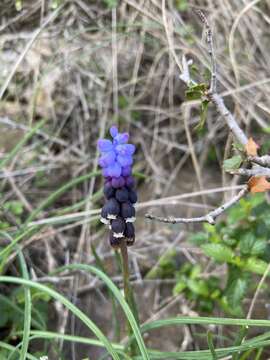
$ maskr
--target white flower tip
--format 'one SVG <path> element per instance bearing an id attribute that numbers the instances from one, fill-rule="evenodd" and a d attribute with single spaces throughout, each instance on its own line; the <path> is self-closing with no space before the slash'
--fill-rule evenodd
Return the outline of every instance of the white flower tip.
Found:
<path id="1" fill-rule="evenodd" d="M 114 231 L 113 236 L 116 238 L 120 238 L 124 237 L 123 233 L 115 233 Z"/>
<path id="2" fill-rule="evenodd" d="M 100 220 L 103 224 L 108 225 L 110 223 L 108 219 L 101 217 Z"/>
<path id="3" fill-rule="evenodd" d="M 135 222 L 136 218 L 137 217 L 129 217 L 131 218 L 127 218 L 125 219 L 127 223 L 130 222 L 131 223 Z"/>

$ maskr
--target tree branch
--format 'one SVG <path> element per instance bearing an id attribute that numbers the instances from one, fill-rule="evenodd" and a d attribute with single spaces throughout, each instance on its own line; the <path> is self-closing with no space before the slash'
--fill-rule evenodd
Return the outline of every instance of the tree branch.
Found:
<path id="1" fill-rule="evenodd" d="M 258 156 L 250 156 L 249 155 L 248 160 L 257 164 L 265 167 L 269 167 L 270 169 L 270 155 L 265 155 L 260 157 Z"/>
<path id="2" fill-rule="evenodd" d="M 161 217 L 149 214 L 146 214 L 145 217 L 149 219 L 159 221 L 157 222 L 172 223 L 172 224 L 179 223 L 186 223 L 184 224 L 193 223 L 198 223 L 207 222 L 210 224 L 214 225 L 215 223 L 215 219 L 219 216 L 226 210 L 232 206 L 236 203 L 243 197 L 247 194 L 249 190 L 247 185 L 245 185 L 243 189 L 235 196 L 226 203 L 205 215 L 206 216 L 191 218 L 187 218 Z"/>
<path id="3" fill-rule="evenodd" d="M 202 22 L 206 26 L 207 36 L 208 51 L 211 61 L 211 79 L 209 91 L 207 91 L 205 95 L 210 102 L 214 105 L 220 114 L 225 120 L 229 128 L 238 142 L 244 146 L 248 143 L 248 139 L 244 132 L 238 124 L 235 118 L 226 106 L 222 97 L 216 92 L 216 80 L 217 76 L 216 71 L 216 62 L 214 52 L 212 35 L 212 31 L 208 22 L 204 14 L 199 10 L 195 10 Z M 227 209 L 232 206 L 248 193 L 249 190 L 247 185 L 246 185 L 238 194 L 225 204 L 210 212 L 205 216 L 193 218 L 181 218 L 167 217 L 169 218 L 154 216 L 156 215 L 146 214 L 146 218 L 167 223 L 196 223 L 207 222 L 211 224 L 215 224 L 215 219 Z M 260 166 L 253 166 L 252 169 L 240 169 L 230 172 L 238 175 L 257 176 L 263 176 L 270 177 L 270 155 L 266 155 L 261 157 L 256 156 L 250 157 L 249 155 L 248 160 Z M 182 73 L 179 78 L 188 86 L 198 85 L 190 76 L 189 66 L 192 65 L 192 60 L 188 60 L 183 54 L 182 61 Z"/>
<path id="4" fill-rule="evenodd" d="M 270 168 L 260 167 L 262 166 L 257 166 L 250 169 L 244 169 L 242 168 L 235 170 L 230 171 L 231 174 L 238 175 L 242 175 L 251 177 L 252 176 L 260 176 L 270 177 Z"/>
<path id="5" fill-rule="evenodd" d="M 208 46 L 208 51 L 211 62 L 211 75 L 210 92 L 215 94 L 216 90 L 216 84 L 217 72 L 216 61 L 214 51 L 213 41 L 212 30 L 210 26 L 206 17 L 202 11 L 198 9 L 195 10 L 201 21 L 205 26 L 206 28 L 206 39 Z"/>

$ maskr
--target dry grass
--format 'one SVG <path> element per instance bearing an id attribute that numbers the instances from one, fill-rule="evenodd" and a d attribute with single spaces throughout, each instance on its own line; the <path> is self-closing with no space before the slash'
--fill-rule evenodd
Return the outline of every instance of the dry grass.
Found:
<path id="1" fill-rule="evenodd" d="M 185 236 L 187 228 L 183 225 L 168 226 L 144 220 L 145 211 L 153 210 L 161 215 L 194 216 L 204 214 L 237 191 L 240 177 L 231 178 L 222 172 L 222 161 L 229 156 L 232 140 L 226 125 L 213 108 L 208 111 L 206 130 L 200 135 L 194 129 L 200 118 L 197 101 L 185 102 L 185 87 L 179 79 L 182 53 L 192 58 L 197 70 L 195 74 L 198 81 L 203 81 L 210 65 L 200 22 L 192 10 L 197 7 L 204 11 L 213 29 L 218 69 L 218 87 L 230 109 L 238 119 L 241 126 L 262 145 L 269 136 L 261 130 L 269 129 L 270 67 L 269 46 L 270 5 L 268 1 L 230 1 L 218 0 L 190 1 L 187 11 L 177 11 L 176 1 L 167 1 L 165 10 L 160 0 L 120 0 L 117 10 L 110 10 L 103 1 L 61 1 L 61 6 L 54 10 L 44 1 L 26 1 L 21 11 L 15 10 L 14 1 L 4 0 L 0 6 L 1 53 L 0 90 L 2 96 L 0 114 L 1 137 L 0 142 L 2 156 L 11 149 L 27 130 L 40 119 L 47 119 L 46 124 L 30 144 L 23 149 L 1 175 L 1 203 L 16 198 L 23 203 L 25 217 L 52 192 L 71 179 L 97 169 L 96 139 L 103 136 L 111 123 L 118 123 L 121 129 L 129 129 L 133 140 L 137 145 L 136 170 L 145 174 L 146 180 L 138 182 L 140 198 L 136 245 L 130 250 L 133 277 L 143 308 L 143 319 L 158 318 L 171 312 L 191 313 L 193 303 L 187 303 L 182 297 L 172 298 L 166 282 L 145 280 L 143 276 L 169 247 L 179 249 L 186 260 L 196 264 L 200 251 L 186 242 Z M 94 261 L 90 250 L 93 244 L 113 275 L 113 254 L 107 243 L 107 234 L 96 222 L 95 217 L 100 203 L 91 202 L 92 195 L 101 188 L 101 180 L 93 177 L 65 194 L 35 221 L 47 222 L 41 233 L 23 243 L 30 266 L 37 277 L 44 277 L 57 265 L 79 260 L 89 263 Z M 66 292 L 83 304 L 99 323 L 105 323 L 110 317 L 104 310 L 108 302 L 98 287 L 94 278 L 68 281 L 63 284 Z M 193 328 L 185 328 L 183 347 L 188 348 L 192 340 Z M 57 329 L 63 332 L 68 325 L 75 331 L 75 322 L 68 323 L 66 312 Z M 172 350 L 178 344 L 174 334 L 166 347 Z M 56 304 L 56 310 L 62 314 L 62 309 Z M 89 293 L 97 299 L 89 301 Z M 150 347 L 156 342 L 151 338 Z M 71 360 L 77 350 L 73 349 Z"/>

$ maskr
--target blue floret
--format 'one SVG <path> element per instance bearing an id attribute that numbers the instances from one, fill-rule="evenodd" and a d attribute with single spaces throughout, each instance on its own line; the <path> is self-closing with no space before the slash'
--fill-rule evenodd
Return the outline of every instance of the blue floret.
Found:
<path id="1" fill-rule="evenodd" d="M 134 145 L 128 143 L 129 137 L 129 133 L 119 133 L 118 129 L 115 125 L 110 128 L 110 134 L 113 140 L 105 139 L 98 140 L 98 149 L 100 153 L 99 164 L 102 169 L 102 173 L 105 178 L 104 193 L 106 202 L 102 209 L 101 216 L 101 221 L 109 226 L 111 230 L 110 235 L 110 242 L 113 247 L 119 247 L 122 241 L 126 241 L 128 246 L 133 244 L 135 237 L 135 231 L 132 223 L 135 219 L 135 209 L 133 205 L 137 200 L 137 195 L 134 186 L 134 179 L 132 176 L 133 155 L 136 149 Z"/>

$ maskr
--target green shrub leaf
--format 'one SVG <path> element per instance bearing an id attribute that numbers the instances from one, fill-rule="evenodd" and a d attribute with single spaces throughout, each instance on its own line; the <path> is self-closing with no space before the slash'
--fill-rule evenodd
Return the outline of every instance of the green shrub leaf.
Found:
<path id="1" fill-rule="evenodd" d="M 223 167 L 225 171 L 230 171 L 238 169 L 241 166 L 242 162 L 242 157 L 240 155 L 236 155 L 228 159 L 226 159 L 223 163 Z"/>
<path id="2" fill-rule="evenodd" d="M 231 262 L 234 256 L 234 254 L 232 250 L 228 247 L 224 245 L 220 244 L 206 244 L 201 246 L 205 254 L 210 257 L 214 259 L 216 261 L 222 263 L 227 262 Z"/>
<path id="3" fill-rule="evenodd" d="M 268 266 L 268 265 L 265 261 L 258 259 L 254 257 L 250 257 L 247 261 L 245 265 L 244 264 L 244 269 L 251 272 L 262 275 L 264 274 Z"/>

